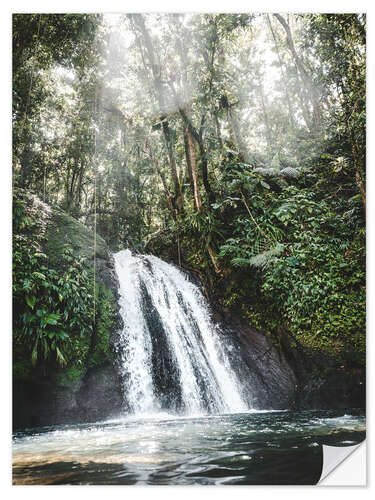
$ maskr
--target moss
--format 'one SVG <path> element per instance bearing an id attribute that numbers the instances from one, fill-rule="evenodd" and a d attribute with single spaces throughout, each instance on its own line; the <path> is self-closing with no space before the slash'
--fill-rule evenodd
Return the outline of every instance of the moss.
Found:
<path id="1" fill-rule="evenodd" d="M 93 232 L 71 217 L 52 209 L 35 198 L 22 191 L 18 191 L 15 204 L 15 240 L 13 260 L 15 285 L 14 292 L 14 309 L 13 375 L 15 381 L 27 380 L 45 376 L 61 385 L 70 385 L 84 378 L 88 368 L 97 367 L 108 363 L 113 357 L 110 341 L 110 334 L 116 322 L 116 307 L 114 295 L 104 284 L 96 280 L 96 324 L 93 323 L 93 294 L 94 270 L 93 266 L 94 248 Z M 29 339 L 36 333 L 44 340 L 44 347 L 50 347 L 49 351 L 39 349 L 33 365 Z M 109 259 L 109 253 L 104 239 L 97 235 L 96 240 L 96 257 L 105 260 Z M 52 314 L 47 326 L 39 327 L 40 319 Z M 25 325 L 25 312 L 32 319 Z M 58 349 L 52 343 L 52 339 L 56 339 Z M 54 354 L 58 350 L 60 357 L 55 359 Z M 40 246 L 34 246 L 36 241 Z"/>
<path id="2" fill-rule="evenodd" d="M 13 363 L 13 380 L 18 381 L 25 381 L 29 380 L 32 370 L 32 366 L 30 361 L 28 360 L 18 360 Z"/>
<path id="3" fill-rule="evenodd" d="M 68 368 L 64 370 L 56 375 L 56 381 L 59 386 L 69 387 L 73 384 L 79 382 L 83 378 L 86 373 L 87 369 L 84 365 L 75 365 Z"/>
<path id="4" fill-rule="evenodd" d="M 115 325 L 116 309 L 114 294 L 102 284 L 98 282 L 97 291 L 97 320 L 91 352 L 89 353 L 87 366 L 90 368 L 99 366 L 113 359 L 114 355 L 113 348 L 110 341 L 110 333 L 113 329 Z"/>
<path id="5" fill-rule="evenodd" d="M 91 339 L 83 338 L 76 340 L 77 344 L 76 348 L 83 353 L 80 360 L 73 365 L 61 370 L 56 376 L 57 384 L 67 387 L 82 380 L 89 369 L 103 366 L 113 359 L 114 353 L 110 338 L 110 334 L 114 327 L 116 310 L 115 307 L 115 299 L 112 292 L 101 283 L 97 283 L 97 320 L 95 329 Z M 91 340 L 91 345 L 89 349 L 87 342 Z"/>
<path id="6" fill-rule="evenodd" d="M 110 343 L 110 333 L 115 322 L 115 300 L 111 291 L 101 283 L 97 281 L 96 313 L 97 317 L 97 322 L 91 339 L 84 338 L 76 339 L 74 348 L 82 354 L 81 360 L 85 362 L 83 366 L 74 365 L 59 374 L 59 383 L 68 383 L 78 380 L 84 376 L 88 368 L 97 367 L 107 362 L 114 357 Z M 46 240 L 46 252 L 53 263 L 61 266 L 61 257 L 62 249 L 67 245 L 72 247 L 75 255 L 84 258 L 88 266 L 89 274 L 93 281 L 93 269 L 92 264 L 94 256 L 94 233 L 72 217 L 60 212 L 53 212 L 50 222 L 47 227 Z M 100 236 L 96 234 L 96 258 L 108 259 L 109 255 L 106 243 Z"/>
<path id="7" fill-rule="evenodd" d="M 73 248 L 76 255 L 89 260 L 93 260 L 94 254 L 94 236 L 92 232 L 82 224 L 73 218 L 61 212 L 53 211 L 50 218 L 47 228 L 45 249 L 52 263 L 59 265 L 61 261 L 62 250 L 68 245 Z M 98 234 L 96 237 L 96 258 L 109 259 L 108 250 L 105 241 Z"/>

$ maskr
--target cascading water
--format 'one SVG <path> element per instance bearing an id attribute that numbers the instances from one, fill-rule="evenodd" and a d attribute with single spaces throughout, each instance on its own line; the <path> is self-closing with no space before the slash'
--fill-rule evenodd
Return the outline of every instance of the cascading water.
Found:
<path id="1" fill-rule="evenodd" d="M 240 390 L 240 384 L 230 365 L 221 337 L 221 332 L 212 322 L 207 304 L 199 288 L 190 281 L 185 274 L 175 267 L 153 256 L 132 255 L 131 250 L 123 250 L 115 255 L 115 265 L 120 287 L 120 311 L 124 324 L 119 340 L 119 352 L 124 390 L 131 412 L 144 414 L 166 410 L 180 412 L 186 414 L 229 413 L 240 412 L 248 409 Z"/>

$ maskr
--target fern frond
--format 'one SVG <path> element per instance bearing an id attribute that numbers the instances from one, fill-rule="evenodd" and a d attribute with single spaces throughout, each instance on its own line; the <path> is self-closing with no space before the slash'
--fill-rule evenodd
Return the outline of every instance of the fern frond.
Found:
<path id="1" fill-rule="evenodd" d="M 58 347 L 56 345 L 56 356 L 59 363 L 62 366 L 66 365 L 66 361 L 62 353 Z"/>
<path id="2" fill-rule="evenodd" d="M 274 261 L 277 255 L 281 254 L 285 246 L 277 242 L 276 246 L 264 252 L 258 254 L 254 256 L 249 259 L 249 264 L 256 267 L 264 268 Z"/>
<path id="3" fill-rule="evenodd" d="M 38 336 L 35 341 L 31 354 L 31 357 L 32 365 L 35 366 L 38 358 L 38 352 L 39 336 Z"/>
<path id="4" fill-rule="evenodd" d="M 236 257 L 231 260 L 231 264 L 235 266 L 236 267 L 248 267 L 250 264 L 250 259 L 240 257 Z"/>
<path id="5" fill-rule="evenodd" d="M 287 167 L 281 170 L 280 171 L 280 175 L 285 177 L 292 178 L 298 178 L 301 172 L 299 169 L 291 167 Z"/>
<path id="6" fill-rule="evenodd" d="M 258 173 L 263 176 L 266 177 L 271 177 L 279 175 L 279 171 L 275 168 L 271 167 L 258 167 L 254 169 L 254 172 Z"/>

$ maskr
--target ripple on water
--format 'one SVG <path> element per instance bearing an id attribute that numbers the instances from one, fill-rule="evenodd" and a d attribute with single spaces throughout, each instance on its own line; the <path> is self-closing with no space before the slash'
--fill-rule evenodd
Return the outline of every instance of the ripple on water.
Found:
<path id="1" fill-rule="evenodd" d="M 32 430 L 15 434 L 13 442 L 13 479 L 16 484 L 249 484 L 314 484 L 319 478 L 322 463 L 321 444 L 340 445 L 352 445 L 364 439 L 365 421 L 364 412 L 309 412 L 253 412 L 244 414 L 203 417 L 189 417 L 164 414 L 158 419 L 155 414 L 150 418 L 131 418 L 111 420 L 106 422 Z"/>

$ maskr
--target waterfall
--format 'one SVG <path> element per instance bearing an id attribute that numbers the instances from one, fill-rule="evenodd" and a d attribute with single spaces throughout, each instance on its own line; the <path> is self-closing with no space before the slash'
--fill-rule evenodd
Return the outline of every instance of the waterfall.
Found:
<path id="1" fill-rule="evenodd" d="M 247 407 L 241 394 L 239 381 L 230 365 L 221 330 L 213 323 L 207 303 L 198 286 L 192 283 L 186 274 L 176 267 L 153 256 L 133 255 L 130 250 L 122 250 L 115 255 L 115 266 L 119 281 L 119 304 L 124 326 L 119 335 L 118 349 L 124 392 L 130 411 L 145 414 L 164 410 L 186 414 L 229 413 L 245 411 Z"/>

